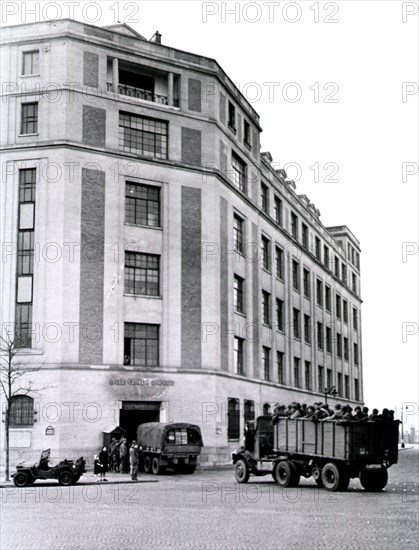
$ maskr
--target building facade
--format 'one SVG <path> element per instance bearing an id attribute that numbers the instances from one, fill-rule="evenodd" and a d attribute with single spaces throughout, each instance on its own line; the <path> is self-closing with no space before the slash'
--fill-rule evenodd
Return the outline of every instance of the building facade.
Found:
<path id="1" fill-rule="evenodd" d="M 202 427 L 204 446 L 201 463 L 226 463 L 243 436 L 245 421 L 272 408 L 275 403 L 324 401 L 326 389 L 336 388 L 337 400 L 353 404 L 363 402 L 359 242 L 346 226 L 324 228 L 318 211 L 305 195 L 299 195 L 284 171 L 274 169 L 270 153 L 260 153 L 260 117 L 214 60 L 164 46 L 158 33 L 150 42 L 124 24 L 101 28 L 66 20 L 3 28 L 2 68 L 3 82 L 1 139 L 2 153 L 2 330 L 14 335 L 24 373 L 22 385 L 32 382 L 35 391 L 26 396 L 18 390 L 12 409 L 11 460 L 36 457 L 41 449 L 50 448 L 55 456 L 83 454 L 91 459 L 103 441 L 103 434 L 120 425 L 132 439 L 139 423 L 152 420 L 194 422 Z"/>

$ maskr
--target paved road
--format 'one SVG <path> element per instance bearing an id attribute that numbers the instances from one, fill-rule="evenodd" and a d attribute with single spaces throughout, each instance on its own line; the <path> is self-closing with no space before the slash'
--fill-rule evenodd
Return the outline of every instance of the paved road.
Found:
<path id="1" fill-rule="evenodd" d="M 318 489 L 312 480 L 302 480 L 299 488 L 283 490 L 272 482 L 271 477 L 252 478 L 248 485 L 235 484 L 232 471 L 207 471 L 188 476 L 165 475 L 157 478 L 143 475 L 139 484 L 95 483 L 65 488 L 53 484 L 23 489 L 8 487 L 1 490 L 2 549 L 181 549 L 330 549 L 348 549 L 401 550 L 417 548 L 418 473 L 419 453 L 417 449 L 401 451 L 399 464 L 389 469 L 390 479 L 385 491 L 378 494 L 364 492 L 357 481 L 352 480 L 347 493 L 330 493 Z"/>

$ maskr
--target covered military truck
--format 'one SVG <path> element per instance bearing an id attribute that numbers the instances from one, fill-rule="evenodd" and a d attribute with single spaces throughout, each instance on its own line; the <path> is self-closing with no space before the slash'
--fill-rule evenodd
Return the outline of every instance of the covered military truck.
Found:
<path id="1" fill-rule="evenodd" d="M 165 424 L 157 422 L 151 422 L 140 425 L 137 429 L 137 441 L 139 448 L 139 460 L 140 466 L 146 473 L 161 474 L 166 468 L 170 468 L 178 472 L 191 474 L 195 471 L 197 463 L 197 459 L 200 454 L 203 445 L 201 433 L 199 426 L 187 423 L 177 423 Z"/>
<path id="2" fill-rule="evenodd" d="M 286 487 L 297 486 L 301 476 L 308 477 L 312 476 L 318 485 L 332 491 L 342 491 L 347 489 L 351 478 L 359 478 L 362 485 L 367 491 L 380 491 L 386 486 L 388 479 L 387 469 L 398 461 L 398 443 L 399 421 L 367 421 L 363 422 L 307 419 L 303 418 L 291 419 L 281 416 L 274 425 L 270 416 L 261 416 L 248 426 L 244 447 L 240 447 L 233 455 L 236 480 L 240 483 L 247 483 L 250 474 L 258 476 L 270 473 L 279 485 Z"/>

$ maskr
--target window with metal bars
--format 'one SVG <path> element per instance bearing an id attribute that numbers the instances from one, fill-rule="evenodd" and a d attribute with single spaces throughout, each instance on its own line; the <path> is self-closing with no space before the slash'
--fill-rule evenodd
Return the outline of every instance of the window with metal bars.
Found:
<path id="1" fill-rule="evenodd" d="M 10 405 L 9 415 L 9 419 L 10 427 L 30 426 L 34 424 L 34 401 L 32 397 L 25 395 L 17 395 L 12 398 Z"/>

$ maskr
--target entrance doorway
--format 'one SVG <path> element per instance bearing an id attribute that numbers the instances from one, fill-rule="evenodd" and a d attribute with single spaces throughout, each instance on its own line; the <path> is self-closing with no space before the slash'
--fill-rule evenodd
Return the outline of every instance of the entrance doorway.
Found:
<path id="1" fill-rule="evenodd" d="M 160 402 L 142 402 L 123 402 L 120 412 L 120 419 L 119 424 L 127 433 L 128 445 L 134 440 L 136 440 L 137 429 L 139 425 L 148 422 L 160 422 Z"/>

